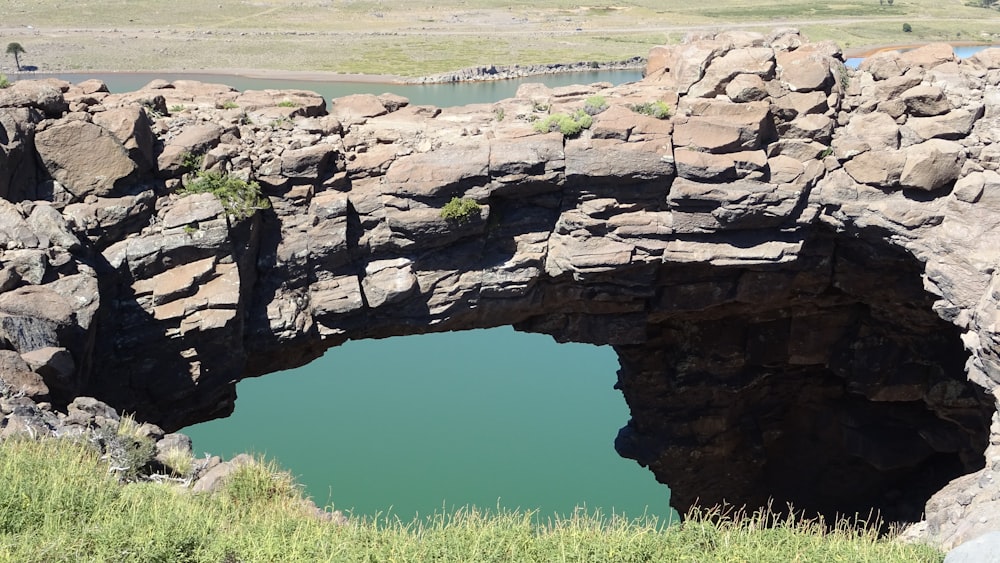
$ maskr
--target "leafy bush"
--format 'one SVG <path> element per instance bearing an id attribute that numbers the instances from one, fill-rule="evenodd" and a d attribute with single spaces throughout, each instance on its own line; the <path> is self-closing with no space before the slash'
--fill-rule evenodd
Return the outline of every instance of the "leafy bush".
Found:
<path id="1" fill-rule="evenodd" d="M 110 471 L 118 475 L 122 481 L 134 481 L 144 474 L 151 463 L 155 453 L 155 444 L 151 438 L 138 434 L 138 426 L 131 424 L 127 423 L 124 428 L 120 425 L 117 429 L 101 428 L 95 431 L 93 441 L 109 464 Z"/>
<path id="2" fill-rule="evenodd" d="M 186 170 L 190 171 L 199 169 L 202 167 L 204 160 L 204 155 L 190 152 L 191 151 L 186 151 L 181 154 L 181 166 Z"/>
<path id="3" fill-rule="evenodd" d="M 671 114 L 671 110 L 670 106 L 661 100 L 651 102 L 647 102 L 640 104 L 634 104 L 630 106 L 631 110 L 641 114 L 651 116 L 657 119 L 665 119 L 669 118 Z"/>
<path id="4" fill-rule="evenodd" d="M 474 200 L 467 198 L 462 198 L 454 197 L 441 208 L 441 217 L 447 220 L 462 223 L 469 222 L 480 215 L 481 205 Z"/>
<path id="5" fill-rule="evenodd" d="M 299 105 L 292 101 L 288 100 L 283 100 L 276 105 L 279 107 L 298 107 L 296 106 Z"/>
<path id="6" fill-rule="evenodd" d="M 231 100 L 228 100 L 222 103 L 218 106 L 222 109 L 235 109 L 239 107 L 235 102 Z"/>
<path id="7" fill-rule="evenodd" d="M 903 23 L 902 26 L 902 31 L 908 33 L 912 32 L 912 28 L 910 24 L 908 23 Z"/>
<path id="8" fill-rule="evenodd" d="M 176 113 L 183 112 L 186 108 L 185 106 L 180 104 L 175 104 L 177 105 L 172 105 L 169 109 L 170 113 Z"/>
<path id="9" fill-rule="evenodd" d="M 583 110 L 590 116 L 596 115 L 607 109 L 608 105 L 606 99 L 602 96 L 596 95 L 590 97 L 585 100 Z"/>
<path id="10" fill-rule="evenodd" d="M 270 208 L 270 201 L 263 195 L 260 186 L 257 182 L 248 182 L 232 176 L 213 171 L 197 172 L 193 180 L 177 192 L 183 195 L 198 193 L 211 193 L 219 199 L 226 212 L 239 220 L 250 217 L 258 210 Z"/>
<path id="11" fill-rule="evenodd" d="M 9 80 L 6 75 L 0 74 L 0 89 L 4 89 L 10 87 L 12 83 Z"/>
<path id="12" fill-rule="evenodd" d="M 543 133 L 555 131 L 559 131 L 566 137 L 574 137 L 580 134 L 582 130 L 587 129 L 592 125 L 593 121 L 592 117 L 583 110 L 579 110 L 571 115 L 561 113 L 557 114 L 553 114 L 541 120 L 536 121 L 533 127 L 538 132 Z"/>

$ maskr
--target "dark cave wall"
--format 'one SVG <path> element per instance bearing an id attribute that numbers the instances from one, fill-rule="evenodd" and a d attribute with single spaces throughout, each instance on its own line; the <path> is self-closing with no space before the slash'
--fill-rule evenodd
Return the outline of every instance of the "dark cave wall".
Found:
<path id="1" fill-rule="evenodd" d="M 982 468 L 994 401 L 967 379 L 963 368 L 968 357 L 957 328 L 932 312 L 933 297 L 921 287 L 922 264 L 905 253 L 876 241 L 821 232 L 811 241 L 803 262 L 792 269 L 752 270 L 706 269 L 702 281 L 665 288 L 664 295 L 715 296 L 715 303 L 700 302 L 685 312 L 682 301 L 672 310 L 651 312 L 645 344 L 616 346 L 621 360 L 619 383 L 633 416 L 616 440 L 617 451 L 651 469 L 658 480 L 671 486 L 673 505 L 681 511 L 695 504 L 710 505 L 724 502 L 755 507 L 773 503 L 827 515 L 868 513 L 872 508 L 891 521 L 919 521 L 926 499 L 953 478 Z M 689 279 L 669 265 L 663 270 L 674 279 Z"/>

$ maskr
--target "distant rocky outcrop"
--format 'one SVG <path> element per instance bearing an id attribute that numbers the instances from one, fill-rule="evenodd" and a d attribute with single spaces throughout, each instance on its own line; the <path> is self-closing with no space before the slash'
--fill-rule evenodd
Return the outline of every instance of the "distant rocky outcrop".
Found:
<path id="1" fill-rule="evenodd" d="M 304 364 L 345 340 L 506 325 L 573 341 L 613 345 L 621 361 L 618 384 L 633 414 L 614 445 L 672 487 L 672 503 L 681 510 L 695 502 L 785 506 L 828 514 L 868 514 L 872 507 L 891 520 L 926 520 L 912 532 L 948 547 L 1000 526 L 993 509 L 1000 428 L 994 392 L 1000 379 L 1000 227 L 1000 49 L 958 61 L 946 44 L 875 56 L 854 72 L 845 68 L 837 45 L 808 43 L 795 31 L 692 36 L 679 45 L 653 48 L 641 83 L 550 88 L 526 84 L 512 100 L 454 108 L 413 106 L 398 96 L 359 95 L 330 101 L 302 91 L 237 92 L 223 85 L 159 81 L 133 93 L 111 94 L 100 83 L 20 82 L 0 95 L 0 377 L 19 392 L 63 410 L 79 396 L 92 396 L 168 431 L 232 412 L 236 381 Z M 215 196 L 180 191 L 196 168 L 258 183 L 270 204 L 246 216 L 231 215 Z M 536 124 L 557 112 L 592 123 L 570 137 Z M 460 218 L 444 218 L 441 210 L 455 198 L 475 201 Z"/>
<path id="2" fill-rule="evenodd" d="M 494 65 L 470 67 L 458 70 L 405 80 L 406 83 L 421 84 L 432 84 L 462 82 L 474 82 L 504 80 L 550 74 L 592 71 L 642 69 L 647 61 L 642 57 L 634 57 L 623 61 L 601 62 L 596 61 L 586 62 L 537 64 L 529 65 Z"/>

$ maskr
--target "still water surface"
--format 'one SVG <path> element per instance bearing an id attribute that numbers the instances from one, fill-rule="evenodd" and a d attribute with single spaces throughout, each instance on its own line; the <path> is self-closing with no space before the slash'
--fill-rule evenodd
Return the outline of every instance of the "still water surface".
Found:
<path id="1" fill-rule="evenodd" d="M 241 382 L 234 416 L 186 428 L 197 450 L 230 456 L 243 451 L 265 453 L 298 475 L 315 501 L 369 516 L 390 510 L 401 519 L 474 503 L 477 507 L 538 509 L 540 515 L 569 514 L 578 506 L 635 516 L 645 513 L 669 518 L 669 489 L 655 482 L 650 472 L 616 454 L 612 444 L 618 428 L 630 418 L 621 394 L 613 388 L 618 359 L 609 347 L 557 343 L 545 335 L 520 333 L 507 326 L 493 329 L 347 342 L 306 367 Z"/>
<path id="2" fill-rule="evenodd" d="M 186 428 L 197 451 L 230 457 L 244 451 L 267 455 L 297 476 L 315 501 L 362 516 L 390 513 L 405 519 L 466 505 L 538 510 L 540 516 L 571 514 L 577 506 L 631 516 L 647 514 L 670 519 L 669 490 L 634 462 L 619 457 L 613 449 L 614 436 L 630 417 L 621 394 L 613 388 L 618 361 L 610 347 L 556 343 L 549 336 L 520 333 L 504 328 L 348 342 L 305 367 L 239 383 L 236 411 L 231 417 Z M 410 85 L 276 80 L 212 75 L 106 74 L 61 74 L 57 76 L 75 83 L 92 77 L 104 80 L 113 92 L 136 90 L 154 79 L 190 79 L 228 84 L 238 89 L 304 89 L 318 92 L 327 99 L 357 93 L 391 92 L 408 97 L 412 103 L 445 106 L 492 102 L 513 96 L 520 83 L 541 82 L 554 86 L 605 81 L 620 83 L 641 79 L 639 71 L 599 71 L 494 82 L 435 85 Z"/>
<path id="3" fill-rule="evenodd" d="M 173 80 L 184 79 L 225 84 L 240 90 L 285 89 L 300 89 L 313 91 L 323 95 L 327 102 L 334 98 L 353 94 L 368 93 L 378 94 L 389 92 L 405 96 L 415 105 L 435 105 L 439 107 L 447 107 L 477 103 L 490 103 L 514 96 L 518 87 L 525 83 L 543 83 L 551 87 L 600 82 L 611 82 L 616 84 L 641 80 L 641 70 L 623 71 L 593 71 L 543 75 L 499 81 L 421 85 L 411 85 L 384 83 L 338 82 L 251 78 L 237 75 L 128 73 L 54 74 L 21 74 L 20 78 L 42 78 L 52 76 L 75 83 L 92 78 L 103 80 L 112 92 L 124 92 L 137 90 L 155 79 Z"/>

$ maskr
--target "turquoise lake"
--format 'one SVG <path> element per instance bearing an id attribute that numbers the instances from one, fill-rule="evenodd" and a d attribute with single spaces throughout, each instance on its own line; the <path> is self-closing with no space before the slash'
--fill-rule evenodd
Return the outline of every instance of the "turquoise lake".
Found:
<path id="1" fill-rule="evenodd" d="M 348 342 L 305 367 L 241 382 L 234 416 L 186 428 L 197 451 L 231 456 L 244 451 L 266 454 L 297 475 L 315 501 L 366 516 L 390 512 L 404 519 L 465 505 L 539 510 L 539 516 L 571 514 L 577 506 L 631 516 L 656 515 L 665 520 L 670 514 L 668 488 L 655 482 L 651 473 L 614 452 L 613 439 L 630 414 L 620 393 L 613 389 L 618 362 L 611 348 L 580 344 L 559 344 L 547 335 L 520 333 L 504 328 Z"/>
<path id="2" fill-rule="evenodd" d="M 403 520 L 461 506 L 537 510 L 540 517 L 572 514 L 577 507 L 635 517 L 645 514 L 670 519 L 669 488 L 656 482 L 649 471 L 617 455 L 612 445 L 618 430 L 629 421 L 629 411 L 620 393 L 613 388 L 619 363 L 610 347 L 557 343 L 547 335 L 518 333 L 508 326 L 494 329 L 348 342 L 305 367 L 241 382 L 234 415 L 184 429 L 193 438 L 195 452 L 231 457 L 242 452 L 262 453 L 296 476 L 316 503 L 344 510 L 355 516 L 395 515 Z M 314 90 L 329 99 L 350 94 L 392 92 L 408 97 L 412 103 L 444 106 L 492 102 L 513 96 L 522 82 L 543 82 L 551 86 L 609 81 L 619 83 L 641 79 L 639 71 L 601 71 L 536 77 L 510 81 L 420 86 L 252 79 L 238 76 L 129 74 L 62 74 L 57 77 L 76 82 L 90 78 L 102 78 L 114 92 L 138 89 L 153 79 L 191 79 L 229 84 L 239 89 L 292 88 Z"/>

